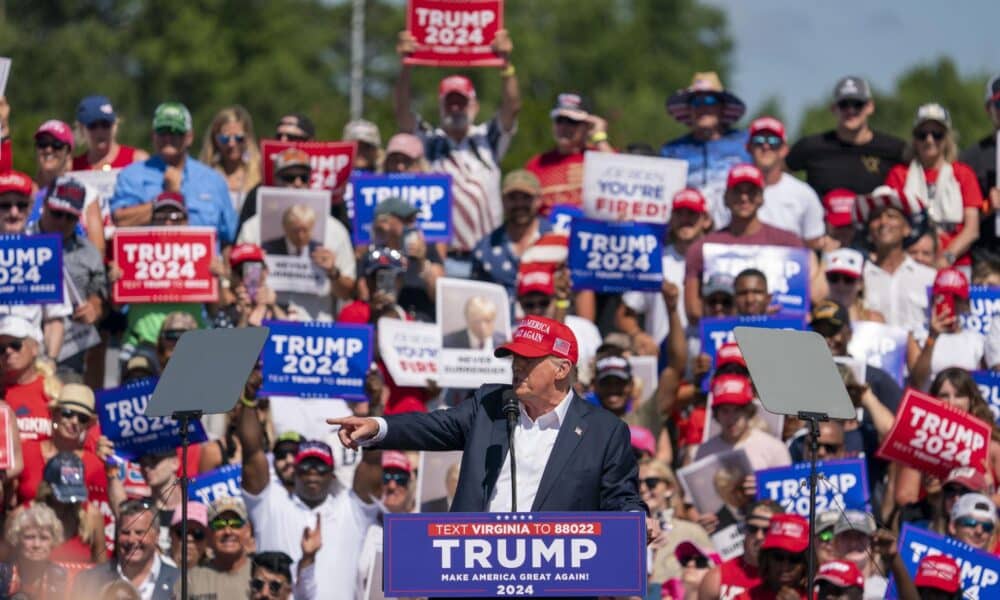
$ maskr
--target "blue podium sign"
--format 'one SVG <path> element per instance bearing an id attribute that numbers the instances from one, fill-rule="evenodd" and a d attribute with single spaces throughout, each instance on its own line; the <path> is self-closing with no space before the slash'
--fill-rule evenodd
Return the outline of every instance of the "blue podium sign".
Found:
<path id="1" fill-rule="evenodd" d="M 646 591 L 646 543 L 645 514 L 599 512 L 595 513 L 478 513 L 386 514 L 384 522 L 384 557 L 383 588 L 385 597 L 441 596 L 446 597 L 561 596 L 644 596 Z"/>

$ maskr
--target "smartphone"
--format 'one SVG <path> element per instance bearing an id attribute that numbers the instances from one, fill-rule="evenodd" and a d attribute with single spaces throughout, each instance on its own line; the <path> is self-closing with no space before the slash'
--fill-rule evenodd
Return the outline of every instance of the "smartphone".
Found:
<path id="1" fill-rule="evenodd" d="M 951 294 L 939 294 L 934 296 L 933 303 L 933 310 L 935 315 L 939 318 L 943 318 L 955 315 L 955 297 Z"/>
<path id="2" fill-rule="evenodd" d="M 411 227 L 407 227 L 403 232 L 403 245 L 404 253 L 408 256 L 414 256 L 412 249 L 419 241 L 420 237 L 420 232 L 417 228 Z"/>
<path id="3" fill-rule="evenodd" d="M 257 299 L 257 295 L 261 285 L 263 267 L 262 263 L 256 262 L 247 262 L 242 265 L 242 270 L 243 282 L 252 303 L 256 303 Z"/>
<path id="4" fill-rule="evenodd" d="M 384 293 L 395 300 L 397 291 L 396 287 L 397 275 L 396 270 L 389 268 L 381 268 L 375 272 L 376 291 Z"/>

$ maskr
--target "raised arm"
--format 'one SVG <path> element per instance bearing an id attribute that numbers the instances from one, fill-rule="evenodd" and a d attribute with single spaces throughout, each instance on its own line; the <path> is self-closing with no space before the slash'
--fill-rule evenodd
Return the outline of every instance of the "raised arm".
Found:
<path id="1" fill-rule="evenodd" d="M 395 114 L 398 128 L 403 132 L 413 133 L 416 129 L 417 122 L 411 108 L 411 66 L 402 63 L 397 79 L 393 97 Z M 401 60 L 407 55 L 415 50 L 415 41 L 410 32 L 405 30 L 398 33 L 397 52 Z"/>
<path id="2" fill-rule="evenodd" d="M 263 442 L 264 430 L 254 409 L 256 404 L 256 394 L 261 384 L 261 373 L 256 368 L 251 374 L 239 402 L 236 407 L 237 433 L 241 445 L 242 461 L 242 486 L 248 493 L 256 495 L 264 491 L 268 484 L 270 479 L 269 467 Z"/>
<path id="3" fill-rule="evenodd" d="M 499 111 L 499 122 L 504 132 L 510 132 L 515 127 L 517 118 L 521 108 L 521 101 L 516 73 L 513 65 L 510 61 L 510 55 L 514 46 L 506 29 L 502 29 L 497 31 L 493 44 L 493 48 L 505 61 L 505 66 L 501 72 L 502 83 L 501 96 L 501 105 Z"/>

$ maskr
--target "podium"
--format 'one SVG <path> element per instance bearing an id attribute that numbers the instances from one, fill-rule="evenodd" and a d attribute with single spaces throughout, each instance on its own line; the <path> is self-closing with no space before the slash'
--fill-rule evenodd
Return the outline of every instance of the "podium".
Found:
<path id="1" fill-rule="evenodd" d="M 385 597 L 490 597 L 645 596 L 647 575 L 645 514 L 637 512 L 464 513 L 388 514 L 384 515 L 383 588 Z"/>

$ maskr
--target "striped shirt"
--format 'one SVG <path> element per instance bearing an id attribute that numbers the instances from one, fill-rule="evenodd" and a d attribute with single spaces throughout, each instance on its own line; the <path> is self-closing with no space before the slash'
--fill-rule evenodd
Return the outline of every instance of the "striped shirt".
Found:
<path id="1" fill-rule="evenodd" d="M 425 153 L 433 171 L 450 174 L 452 178 L 452 211 L 453 233 L 451 248 L 460 251 L 472 251 L 478 242 L 502 223 L 502 208 L 500 191 L 501 171 L 499 163 L 508 150 L 513 136 L 516 131 L 516 125 L 509 131 L 503 131 L 497 116 L 488 122 L 470 127 L 467 136 L 460 142 L 456 143 L 440 128 L 432 130 L 420 126 L 415 133 L 424 141 Z"/>

